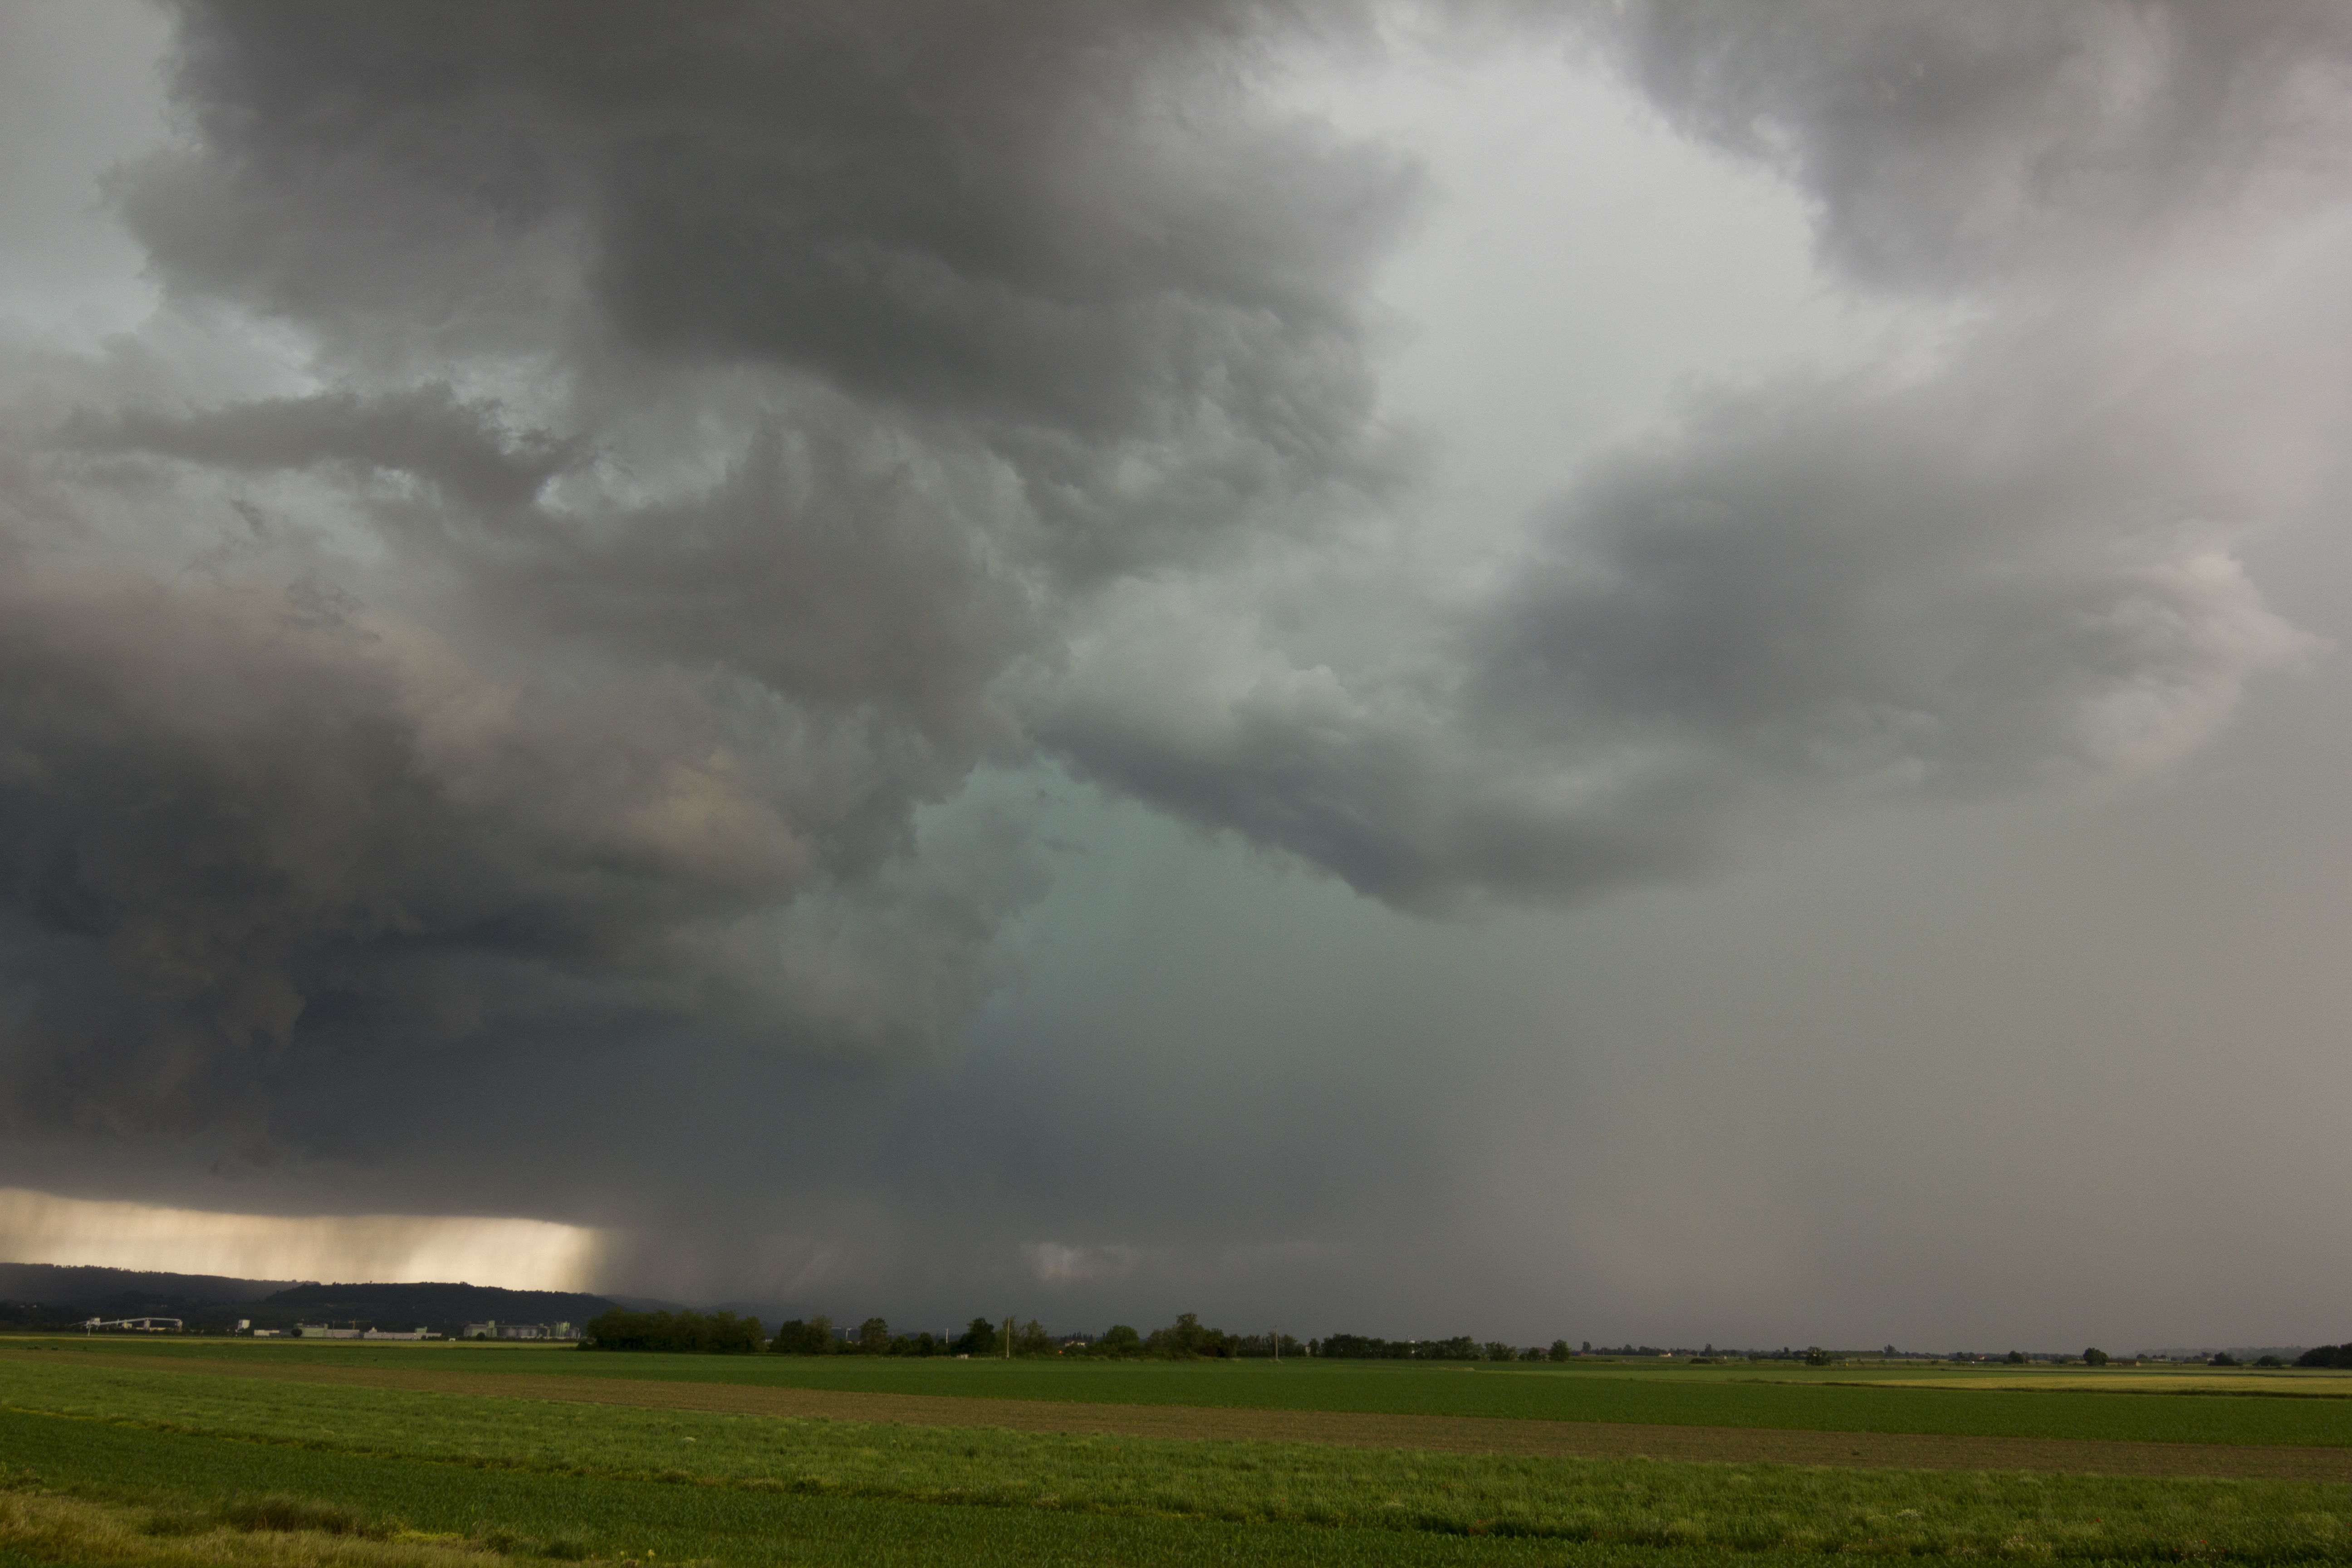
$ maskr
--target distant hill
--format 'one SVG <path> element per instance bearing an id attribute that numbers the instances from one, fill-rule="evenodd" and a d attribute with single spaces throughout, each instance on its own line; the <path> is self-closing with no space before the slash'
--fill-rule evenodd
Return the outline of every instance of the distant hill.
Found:
<path id="1" fill-rule="evenodd" d="M 615 1304 L 604 1298 L 583 1293 L 517 1290 L 460 1283 L 304 1284 L 277 1291 L 241 1312 L 261 1327 L 291 1326 L 297 1322 L 349 1324 L 398 1331 L 423 1325 L 438 1331 L 455 1331 L 469 1321 L 583 1323 Z"/>
<path id="2" fill-rule="evenodd" d="M 297 1282 L 42 1264 L 0 1263 L 0 1300 L 69 1307 L 127 1299 L 194 1305 L 255 1301 L 289 1288 Z"/>
<path id="3" fill-rule="evenodd" d="M 149 1315 L 182 1317 L 190 1329 L 231 1327 L 240 1318 L 260 1328 L 289 1329 L 299 1323 L 352 1324 L 401 1331 L 421 1326 L 441 1332 L 457 1332 L 469 1321 L 583 1323 L 614 1304 L 604 1298 L 583 1293 L 518 1290 L 458 1283 L 326 1284 L 47 1265 L 0 1263 L 0 1325 L 24 1328 L 73 1325 L 93 1316 L 110 1320 Z"/>

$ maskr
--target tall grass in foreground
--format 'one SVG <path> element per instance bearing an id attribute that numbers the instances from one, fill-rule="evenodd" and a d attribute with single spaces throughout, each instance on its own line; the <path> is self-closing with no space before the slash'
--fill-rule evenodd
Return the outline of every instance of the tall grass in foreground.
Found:
<path id="1" fill-rule="evenodd" d="M 11 1378 L 7 1403 L 215 1440 L 232 1468 L 258 1444 L 563 1478 L 600 1478 L 702 1490 L 1442 1535 L 1724 1551 L 2157 1559 L 2224 1557 L 2259 1563 L 2352 1562 L 2352 1488 L 2339 1483 L 2210 1480 L 1521 1458 L 1276 1444 L 1143 1439 L 859 1424 L 115 1373 L 91 1368 L 53 1377 L 43 1389 Z"/>
<path id="2" fill-rule="evenodd" d="M 381 1528 L 362 1528 L 349 1511 L 287 1497 L 251 1500 L 240 1518 L 235 1509 L 141 1508 L 57 1494 L 0 1489 L 0 1547 L 37 1562 L 143 1568 L 495 1568 L 501 1559 L 487 1546 L 461 1539 L 428 1537 Z"/>

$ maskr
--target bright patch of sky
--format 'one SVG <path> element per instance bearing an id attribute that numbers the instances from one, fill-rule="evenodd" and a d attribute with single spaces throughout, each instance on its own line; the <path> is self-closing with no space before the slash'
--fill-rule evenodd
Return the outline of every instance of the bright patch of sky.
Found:
<path id="1" fill-rule="evenodd" d="M 0 1256 L 14 1262 L 108 1268 L 262 1279 L 290 1279 L 344 1283 L 457 1281 L 520 1289 L 570 1290 L 583 1289 L 601 1241 L 594 1230 L 531 1219 L 450 1215 L 353 1215 L 291 1216 L 213 1212 L 131 1202 L 68 1198 L 19 1188 L 0 1190 Z"/>

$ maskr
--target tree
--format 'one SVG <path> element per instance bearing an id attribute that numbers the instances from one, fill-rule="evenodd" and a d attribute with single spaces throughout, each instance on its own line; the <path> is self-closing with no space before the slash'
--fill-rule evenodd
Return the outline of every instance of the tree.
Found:
<path id="1" fill-rule="evenodd" d="M 813 1345 L 809 1323 L 803 1320 L 786 1320 L 779 1328 L 769 1347 L 772 1353 L 799 1355 L 820 1353 Z"/>
<path id="2" fill-rule="evenodd" d="M 950 1353 L 961 1355 L 982 1355 L 993 1353 L 997 1347 L 997 1330 L 988 1318 L 976 1317 L 968 1323 L 966 1331 L 949 1346 Z"/>
<path id="3" fill-rule="evenodd" d="M 1570 1358 L 1570 1352 L 1565 1341 L 1556 1339 L 1551 1344 L 1548 1352 L 1548 1360 L 1557 1363 L 1564 1362 Z"/>
<path id="4" fill-rule="evenodd" d="M 2087 1365 L 2096 1367 L 2108 1365 L 2110 1359 L 2109 1354 L 2095 1347 L 2084 1350 L 2083 1359 Z"/>
<path id="5" fill-rule="evenodd" d="M 2008 1364 L 2025 1364 L 2028 1359 L 2024 1353 L 2019 1351 L 2013 1350 L 2003 1358 Z"/>
<path id="6" fill-rule="evenodd" d="M 587 1324 L 583 1347 L 598 1350 L 706 1353 L 752 1353 L 762 1346 L 761 1324 L 755 1319 L 744 1319 L 725 1311 L 707 1315 L 693 1310 L 642 1312 L 615 1308 L 597 1316 Z"/>
<path id="7" fill-rule="evenodd" d="M 822 1355 L 834 1353 L 837 1348 L 830 1319 L 821 1314 L 808 1321 L 793 1320 L 782 1324 L 769 1349 L 776 1353 L 800 1355 Z"/>
<path id="8" fill-rule="evenodd" d="M 890 1343 L 890 1335 L 886 1320 L 877 1315 L 863 1321 L 856 1335 L 856 1344 L 860 1353 L 874 1354 L 887 1353 Z"/>
<path id="9" fill-rule="evenodd" d="M 1832 1364 L 1832 1358 L 1827 1351 L 1816 1345 L 1809 1348 L 1803 1358 L 1806 1364 L 1823 1368 Z"/>
<path id="10" fill-rule="evenodd" d="M 2215 1353 L 2210 1359 L 2209 1364 L 2222 1367 L 2236 1366 L 2241 1364 L 2238 1360 L 2224 1351 Z"/>
<path id="11" fill-rule="evenodd" d="M 1186 1360 L 1207 1356 L 1233 1356 L 1237 1344 L 1235 1337 L 1201 1324 L 1195 1313 L 1183 1313 L 1169 1327 L 1153 1331 L 1145 1342 L 1145 1353 L 1177 1360 Z"/>

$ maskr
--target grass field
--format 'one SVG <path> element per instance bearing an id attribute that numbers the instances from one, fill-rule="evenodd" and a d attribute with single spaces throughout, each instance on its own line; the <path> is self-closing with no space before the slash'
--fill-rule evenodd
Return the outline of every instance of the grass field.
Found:
<path id="1" fill-rule="evenodd" d="M 1432 1534 L 1065 1513 L 1045 1509 L 950 1508 L 872 1499 L 784 1495 L 651 1480 L 485 1469 L 409 1459 L 241 1444 L 0 1412 L 1 1450 L 48 1488 L 110 1503 L 130 1516 L 116 1541 L 137 1547 L 145 1519 L 257 1495 L 321 1500 L 409 1532 L 448 1535 L 502 1551 L 493 1563 L 544 1561 L 544 1546 L 584 1547 L 593 1561 L 656 1567 L 696 1563 L 1002 1568 L 1117 1563 L 1144 1568 L 1260 1564 L 1318 1568 L 1477 1564 L 1508 1568 L 1561 1561 L 1555 1543 Z M 168 1556 L 91 1552 L 76 1541 L 0 1532 L 0 1549 L 40 1564 L 121 1563 L 164 1568 Z M 1579 1553 L 1578 1563 L 1677 1568 L 1722 1559 L 1714 1552 L 1601 1548 Z M 226 1563 L 268 1563 L 270 1556 L 224 1557 Z M 310 1568 L 299 1556 L 287 1568 Z"/>
<path id="2" fill-rule="evenodd" d="M 383 1366 L 736 1384 L 965 1397 L 1212 1407 L 1335 1411 L 1783 1429 L 2206 1444 L 2352 1447 L 2352 1403 L 2262 1396 L 2283 1387 L 2336 1388 L 2344 1380 L 2326 1373 L 2209 1374 L 2211 1396 L 2183 1397 L 2178 1371 L 2089 1373 L 2079 1388 L 2014 1388 L 2015 1376 L 1986 1372 L 1979 1387 L 1952 1384 L 1956 1369 L 1896 1369 L 1865 1379 L 1857 1368 L 1831 1369 L 1816 1374 L 1742 1368 L 1483 1367 L 1349 1362 L 1090 1363 L 603 1354 L 553 1349 L 236 1342 L 136 1342 L 110 1340 L 0 1341 L 0 1367 L 26 1347 L 247 1360 L 261 1365 Z M 2146 1377 L 2150 1393 L 2128 1393 Z"/>
<path id="3" fill-rule="evenodd" d="M 1521 1458 L 1278 1444 L 1122 1439 L 573 1405 L 204 1374 L 165 1354 L 148 1371 L 55 1353 L 0 1359 L 0 1463 L 20 1476 L 13 1507 L 110 1509 L 112 1523 L 76 1537 L 0 1524 L 0 1550 L 45 1561 L 194 1565 L 194 1550 L 278 1553 L 204 1561 L 364 1565 L 352 1540 L 314 1542 L 220 1527 L 166 1538 L 145 1532 L 149 1516 L 204 1520 L 227 1500 L 275 1492 L 324 1502 L 379 1523 L 378 1546 L 497 1554 L 722 1563 L 1637 1563 L 1817 1561 L 1823 1552 L 2283 1563 L 2352 1561 L 2352 1486 L 2335 1482 L 2198 1480 Z M 1389 1389 L 1480 1379 L 1426 1368 L 1347 1369 Z M 1162 1395 L 1161 1367 L 1081 1368 L 1097 1398 L 1118 1394 L 1121 1374 Z M 471 1365 L 572 1367 L 624 1358 L 477 1352 Z M 1801 1385 L 1793 1392 L 1902 1399 L 1884 1391 Z M 1297 1383 L 1294 1394 L 1349 1387 L 1338 1378 Z M 27 1469 L 64 1500 L 26 1492 Z M 1998 1405 L 2035 1394 L 1958 1394 Z"/>

